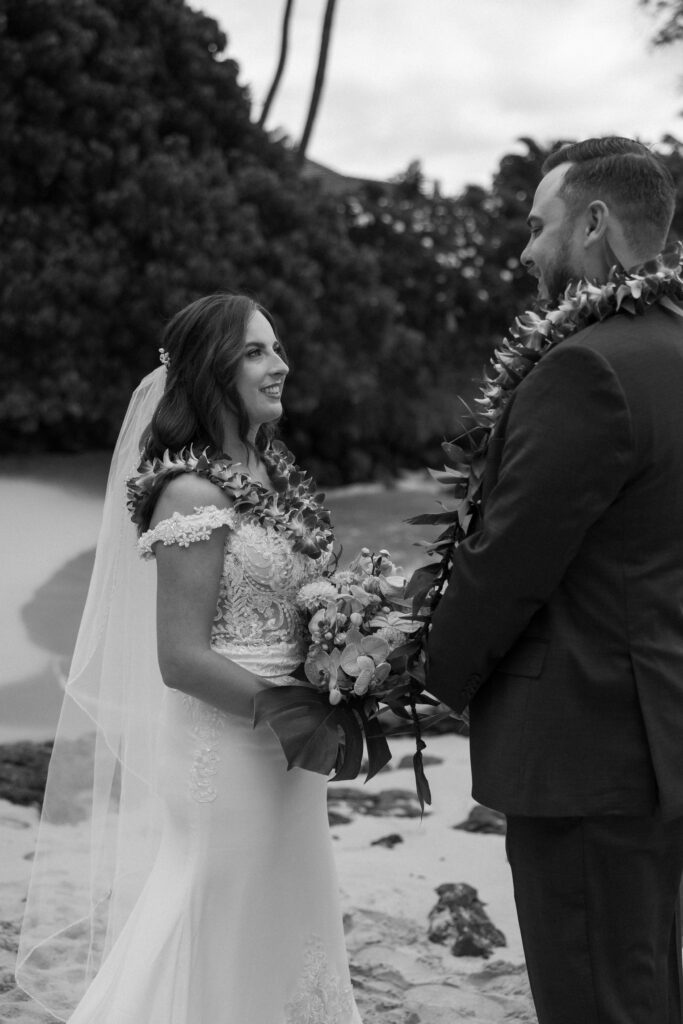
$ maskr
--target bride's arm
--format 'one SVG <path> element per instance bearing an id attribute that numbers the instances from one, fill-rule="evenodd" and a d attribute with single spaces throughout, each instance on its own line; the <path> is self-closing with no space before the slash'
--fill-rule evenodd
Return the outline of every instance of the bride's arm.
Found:
<path id="1" fill-rule="evenodd" d="M 157 568 L 157 634 L 159 666 L 164 683 L 232 714 L 251 718 L 255 693 L 269 685 L 266 681 L 213 651 L 210 645 L 212 623 L 215 616 L 222 570 L 227 526 L 211 529 L 208 539 L 196 540 L 182 547 L 179 543 L 154 543 Z M 230 509 L 230 503 L 224 493 L 212 483 L 192 473 L 177 477 L 167 485 L 159 499 L 150 525 L 152 529 L 175 513 L 190 517 L 199 507 L 214 506 L 219 509 Z"/>

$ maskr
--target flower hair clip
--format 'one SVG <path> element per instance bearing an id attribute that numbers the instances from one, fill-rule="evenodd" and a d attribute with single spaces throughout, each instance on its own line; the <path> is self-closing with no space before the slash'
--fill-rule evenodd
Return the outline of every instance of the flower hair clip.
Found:
<path id="1" fill-rule="evenodd" d="M 169 353 L 161 346 L 159 349 L 159 357 L 161 364 L 165 366 L 167 370 L 170 370 L 170 366 L 171 362 Z"/>

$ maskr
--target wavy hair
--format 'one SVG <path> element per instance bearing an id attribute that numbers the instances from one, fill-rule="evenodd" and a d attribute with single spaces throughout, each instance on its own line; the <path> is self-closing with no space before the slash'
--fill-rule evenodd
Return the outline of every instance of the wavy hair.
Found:
<path id="1" fill-rule="evenodd" d="M 248 295 L 217 293 L 198 299 L 174 315 L 166 327 L 162 339 L 162 347 L 168 353 L 170 364 L 164 393 L 141 440 L 142 460 L 163 456 L 164 451 L 177 452 L 192 445 L 215 456 L 223 452 L 223 412 L 227 403 L 236 410 L 239 438 L 251 448 L 247 436 L 250 425 L 246 411 L 235 386 L 235 374 L 244 351 L 244 340 L 249 321 L 255 312 L 260 312 L 267 320 L 278 337 L 271 315 Z M 256 451 L 263 451 L 275 433 L 275 423 L 267 423 L 260 427 L 255 440 Z"/>

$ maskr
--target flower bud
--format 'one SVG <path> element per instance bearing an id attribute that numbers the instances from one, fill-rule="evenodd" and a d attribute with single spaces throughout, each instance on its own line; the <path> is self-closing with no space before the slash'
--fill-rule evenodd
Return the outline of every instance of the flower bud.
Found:
<path id="1" fill-rule="evenodd" d="M 353 625 L 358 627 L 362 624 L 363 620 L 363 616 L 358 612 L 353 612 L 350 616 L 350 620 Z"/>
<path id="2" fill-rule="evenodd" d="M 339 689 L 335 688 L 330 691 L 329 696 L 329 701 L 331 705 L 338 705 L 342 699 L 342 695 Z"/>

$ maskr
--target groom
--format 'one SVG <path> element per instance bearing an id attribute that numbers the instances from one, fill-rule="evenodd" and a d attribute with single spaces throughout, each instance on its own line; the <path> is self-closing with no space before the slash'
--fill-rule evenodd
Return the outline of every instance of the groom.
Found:
<path id="1" fill-rule="evenodd" d="M 532 991 L 540 1024 L 681 1024 L 681 939 L 676 900 L 683 869 L 683 316 L 669 301 L 651 304 L 642 316 L 615 312 L 552 347 L 515 389 L 489 441 L 480 526 L 456 551 L 451 581 L 436 611 L 430 636 L 428 689 L 458 711 L 470 704 L 473 796 L 508 815 L 507 850 Z M 565 146 L 547 159 L 528 219 L 531 237 L 520 259 L 538 281 L 542 303 L 556 301 L 570 281 L 605 282 L 612 265 L 629 270 L 658 255 L 665 242 L 674 207 L 674 186 L 668 171 L 643 145 L 624 138 L 603 138 Z"/>

